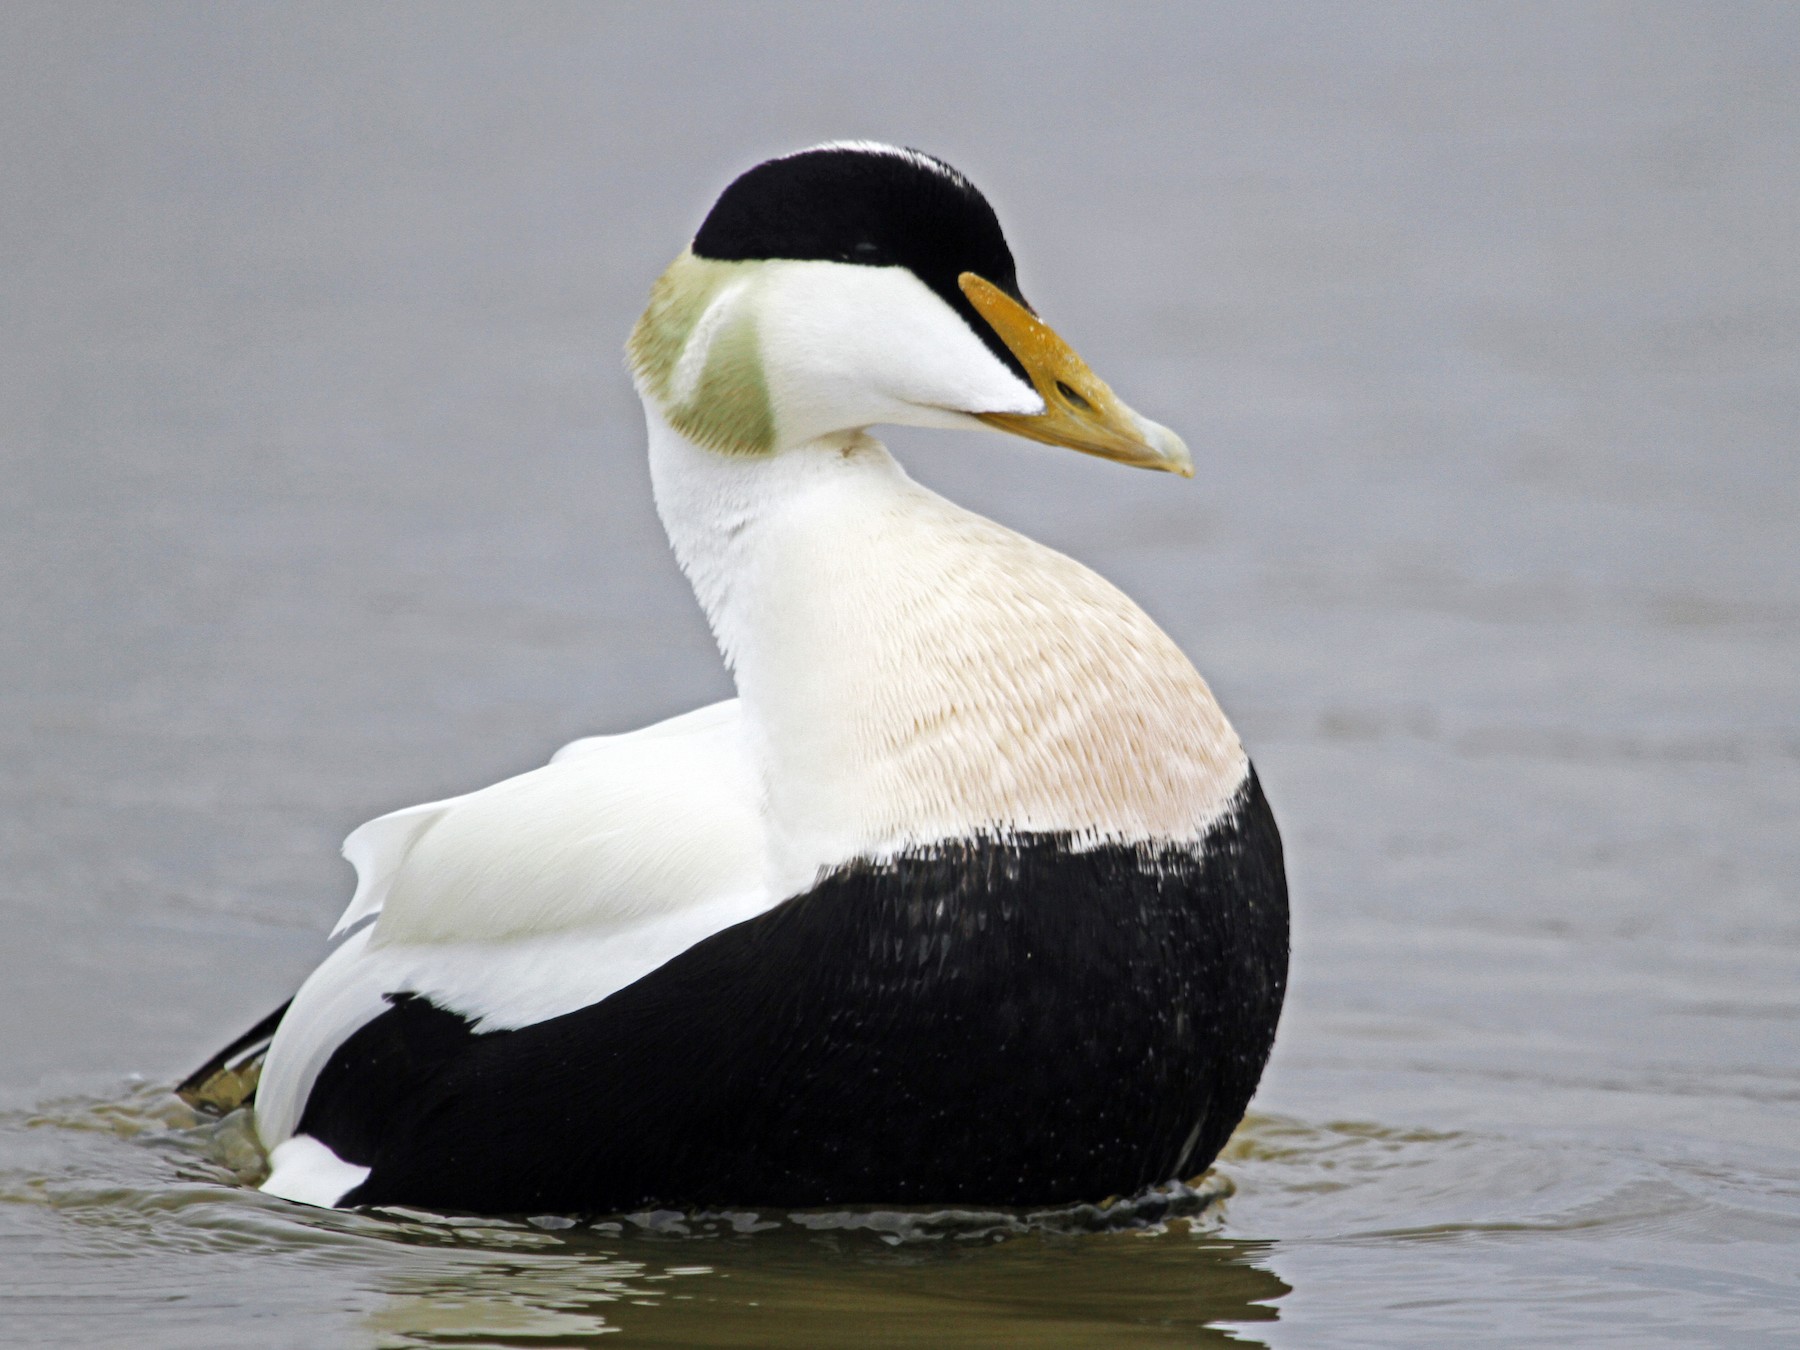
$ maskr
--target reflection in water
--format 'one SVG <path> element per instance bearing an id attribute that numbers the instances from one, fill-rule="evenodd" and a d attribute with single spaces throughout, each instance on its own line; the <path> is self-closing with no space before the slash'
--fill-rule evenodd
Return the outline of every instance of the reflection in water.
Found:
<path id="1" fill-rule="evenodd" d="M 1384 1315 L 1398 1287 L 1430 1335 L 1411 1343 L 1459 1343 L 1506 1316 L 1527 1321 L 1518 1343 L 1557 1343 L 1618 1314 L 1617 1289 L 1632 1288 L 1637 1317 L 1659 1325 L 1684 1326 L 1697 1305 L 1721 1327 L 1791 1326 L 1800 1298 L 1769 1263 L 1800 1223 L 1800 1153 L 1732 1150 L 1617 1132 L 1604 1152 L 1579 1134 L 1429 1130 L 1258 1114 L 1247 1118 L 1203 1189 L 1166 1187 L 1126 1202 L 1039 1213 L 822 1212 L 697 1215 L 656 1212 L 585 1225 L 546 1215 L 523 1221 L 391 1211 L 368 1213 L 303 1209 L 252 1190 L 261 1164 L 244 1114 L 204 1123 L 160 1089 L 141 1084 L 103 1097 L 73 1097 L 0 1116 L 0 1309 L 8 1337 L 21 1345 L 65 1341 L 69 1330 L 128 1306 L 136 1344 L 188 1344 L 243 1316 L 295 1330 L 295 1342 L 378 1346 L 579 1345 L 624 1332 L 623 1342 L 697 1346 L 890 1344 L 1176 1345 L 1256 1343 L 1259 1324 L 1318 1334 L 1317 1308 L 1334 1308 L 1334 1340 Z M 1716 1267 L 1675 1278 L 1658 1255 L 1674 1235 L 1718 1253 Z"/>
<path id="2" fill-rule="evenodd" d="M 1228 1240 L 1215 1231 L 1228 1184 L 1160 1188 L 1129 1201 L 1035 1213 L 866 1211 L 699 1215 L 658 1212 L 587 1225 L 547 1216 L 525 1222 L 390 1211 L 375 1214 L 307 1210 L 249 1190 L 260 1169 L 246 1113 L 204 1122 L 159 1090 L 141 1085 L 114 1100 L 68 1099 L 0 1119 L 0 1216 L 31 1206 L 61 1221 L 34 1236 L 39 1248 L 97 1256 L 163 1254 L 165 1269 L 201 1257 L 208 1282 L 234 1285 L 274 1283 L 291 1297 L 322 1278 L 360 1337 L 379 1346 L 570 1345 L 624 1331 L 631 1342 L 656 1344 L 833 1346 L 917 1340 L 970 1345 L 1186 1345 L 1259 1343 L 1242 1328 L 1278 1317 L 1274 1305 L 1290 1288 L 1262 1260 L 1270 1244 Z M 20 1166 L 37 1140 L 51 1140 L 58 1164 L 48 1174 Z"/>
<path id="3" fill-rule="evenodd" d="M 1800 664 L 1800 289 L 1792 252 L 1800 5 L 1287 5 L 813 4 L 533 6 L 1 5 L 0 380 L 0 904 L 0 1088 L 32 1108 L 53 1081 L 98 1097 L 0 1117 L 0 1340 L 9 1345 L 362 1345 L 754 1340 L 893 1340 L 929 1321 L 934 1343 L 1264 1337 L 1280 1345 L 1789 1345 L 1800 1322 L 1800 735 L 1792 674 Z M 359 819 L 521 770 L 570 737 L 642 724 L 725 695 L 731 687 L 650 504 L 640 412 L 616 349 L 693 213 L 749 153 L 865 133 L 944 152 L 991 184 L 1036 298 L 1202 453 L 1190 488 L 990 438 L 895 434 L 899 457 L 925 484 L 1094 566 L 1145 605 L 1206 671 L 1255 753 L 1289 843 L 1296 895 L 1293 988 L 1259 1110 L 1218 1165 L 1237 1193 L 1201 1230 L 898 1243 L 842 1231 L 666 1236 L 305 1212 L 255 1193 L 256 1156 L 83 1075 L 182 1068 L 298 982 L 346 893 L 334 847 Z"/>
<path id="4" fill-rule="evenodd" d="M 773 1231 L 699 1239 L 612 1238 L 577 1230 L 558 1236 L 553 1247 L 529 1254 L 465 1251 L 452 1260 L 394 1261 L 379 1279 L 389 1301 L 368 1315 L 367 1325 L 389 1345 L 467 1344 L 474 1337 L 501 1344 L 565 1340 L 622 1330 L 634 1341 L 678 1345 L 782 1345 L 836 1347 L 870 1342 L 943 1340 L 960 1345 L 1070 1346 L 1244 1343 L 1237 1326 L 1275 1319 L 1274 1301 L 1289 1291 L 1285 1282 L 1256 1263 L 1259 1246 L 1188 1233 L 1183 1225 L 1138 1234 L 1034 1235 L 1011 1239 L 888 1246 L 867 1234 L 816 1234 L 786 1224 Z"/>

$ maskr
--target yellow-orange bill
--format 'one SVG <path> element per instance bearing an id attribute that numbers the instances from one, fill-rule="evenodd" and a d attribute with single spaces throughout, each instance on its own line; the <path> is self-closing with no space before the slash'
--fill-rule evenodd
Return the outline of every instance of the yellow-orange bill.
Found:
<path id="1" fill-rule="evenodd" d="M 1138 415 L 1118 398 L 1057 333 L 1004 291 L 974 273 L 964 272 L 958 282 L 970 302 L 1022 364 L 1045 405 L 1045 412 L 1033 415 L 976 413 L 980 420 L 1005 431 L 1045 443 L 1064 446 L 1131 466 L 1168 471 L 1192 478 L 1193 464 L 1186 446 L 1175 433 Z"/>

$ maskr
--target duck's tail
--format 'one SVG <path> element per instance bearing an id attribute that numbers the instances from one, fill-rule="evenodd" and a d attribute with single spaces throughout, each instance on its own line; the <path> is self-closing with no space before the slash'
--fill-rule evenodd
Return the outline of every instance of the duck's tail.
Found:
<path id="1" fill-rule="evenodd" d="M 223 1115 L 248 1102 L 253 1096 L 261 1071 L 264 1055 L 275 1032 L 293 1002 L 289 999 L 217 1053 L 176 1087 L 175 1094 L 192 1107 L 210 1114 Z"/>

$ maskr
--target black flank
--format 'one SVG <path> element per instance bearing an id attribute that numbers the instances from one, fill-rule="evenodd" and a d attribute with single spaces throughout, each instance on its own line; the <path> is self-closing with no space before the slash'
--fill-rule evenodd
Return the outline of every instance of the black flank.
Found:
<path id="1" fill-rule="evenodd" d="M 344 1204 L 398 1203 L 479 1212 L 621 1212 L 648 1206 L 990 1203 L 1031 1204 L 1093 1200 L 1205 1169 L 1242 1116 L 1271 1049 L 1286 984 L 1289 922 L 1279 834 L 1253 773 L 1205 850 L 1118 846 L 1076 852 L 1058 835 L 979 840 L 838 870 L 810 892 L 701 942 L 633 985 L 593 1006 L 517 1030 L 475 1034 L 463 1018 L 409 995 L 350 1037 L 322 1072 L 298 1128 L 373 1172 Z"/>

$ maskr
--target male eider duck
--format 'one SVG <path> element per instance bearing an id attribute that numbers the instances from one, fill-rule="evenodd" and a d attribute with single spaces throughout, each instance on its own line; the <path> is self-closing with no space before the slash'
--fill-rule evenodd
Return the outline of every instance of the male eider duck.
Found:
<path id="1" fill-rule="evenodd" d="M 1082 565 L 921 488 L 868 432 L 872 424 L 991 428 L 1133 465 L 1192 475 L 1183 442 L 1129 409 L 1026 304 L 995 212 L 966 177 L 924 153 L 862 142 L 829 144 L 759 164 L 732 183 L 655 287 L 627 348 L 646 416 L 655 505 L 734 679 L 738 696 L 635 732 L 575 741 L 537 771 L 365 823 L 345 842 L 359 885 L 333 935 L 349 933 L 286 1007 L 183 1085 L 192 1100 L 242 1073 L 271 1031 L 254 1099 L 271 1194 L 319 1206 L 402 1205 L 487 1213 L 836 1204 L 1046 1204 L 1097 1200 L 1204 1170 L 1242 1116 L 1272 1047 L 1288 966 L 1287 902 L 1279 834 L 1241 743 L 1189 659 L 1128 597 Z"/>

